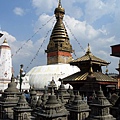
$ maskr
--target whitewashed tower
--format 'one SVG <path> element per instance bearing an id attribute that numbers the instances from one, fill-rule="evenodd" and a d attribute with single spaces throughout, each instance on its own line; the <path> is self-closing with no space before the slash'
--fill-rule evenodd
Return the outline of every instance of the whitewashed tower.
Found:
<path id="1" fill-rule="evenodd" d="M 8 44 L 6 39 L 5 39 L 0 47 L 0 90 L 2 90 L 2 91 L 8 87 L 8 83 L 10 82 L 12 74 L 12 64 L 11 53 L 11 49 Z"/>

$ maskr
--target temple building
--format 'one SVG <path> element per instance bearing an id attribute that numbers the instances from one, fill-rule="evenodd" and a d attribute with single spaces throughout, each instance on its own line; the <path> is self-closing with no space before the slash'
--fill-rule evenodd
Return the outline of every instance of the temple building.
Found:
<path id="1" fill-rule="evenodd" d="M 120 44 L 115 45 L 111 46 L 112 53 L 111 56 L 120 57 Z"/>
<path id="2" fill-rule="evenodd" d="M 8 85 L 9 81 L 10 82 L 12 74 L 12 64 L 11 53 L 11 49 L 7 42 L 7 40 L 5 39 L 0 47 L 0 90 L 2 90 L 2 91 L 6 89 Z"/>
<path id="3" fill-rule="evenodd" d="M 119 62 L 118 68 L 115 69 L 119 72 L 119 73 L 117 77 L 118 83 L 118 87 L 116 88 L 120 89 L 120 59 Z"/>
<path id="4" fill-rule="evenodd" d="M 111 46 L 111 52 L 112 50 L 111 56 L 119 57 L 120 59 L 120 44 L 115 45 Z M 120 89 L 120 60 L 119 62 L 119 68 L 116 68 L 116 69 L 119 73 L 117 77 L 118 83 L 118 89 Z"/>
<path id="5" fill-rule="evenodd" d="M 114 85 L 116 88 L 117 82 L 117 80 L 107 75 L 107 73 L 105 74 L 102 73 L 102 66 L 107 66 L 109 63 L 104 60 L 101 59 L 95 56 L 91 53 L 89 44 L 88 43 L 88 48 L 86 52 L 86 54 L 79 58 L 70 62 L 71 65 L 75 65 L 79 67 L 81 71 L 71 75 L 67 77 L 62 79 L 64 81 L 62 82 L 66 84 L 68 83 L 72 85 L 74 90 L 80 90 L 82 92 L 87 94 L 91 92 L 91 94 L 93 90 L 98 90 L 99 86 L 101 85 L 104 92 L 107 94 L 107 90 L 106 86 L 109 85 Z"/>
<path id="6" fill-rule="evenodd" d="M 46 50 L 45 51 L 47 54 L 47 65 L 39 66 L 32 68 L 27 74 L 28 77 L 29 75 L 30 85 L 35 87 L 35 89 L 40 89 L 44 88 L 45 85 L 48 85 L 50 79 L 54 78 L 55 81 L 57 85 L 57 88 L 60 84 L 61 83 L 57 80 L 60 78 L 63 78 L 79 71 L 81 70 L 76 66 L 68 64 L 72 59 L 72 55 L 71 53 L 73 52 L 68 35 L 68 34 L 63 22 L 63 18 L 65 13 L 65 11 L 61 4 L 61 1 L 59 1 L 58 6 L 55 10 L 54 13 L 56 18 L 56 22 L 50 37 L 50 40 Z"/>
<path id="7" fill-rule="evenodd" d="M 33 68 L 28 72 L 26 77 L 24 71 L 22 64 L 20 70 L 19 82 L 21 81 L 20 85 L 23 84 L 20 88 L 20 90 L 17 88 L 15 78 L 10 70 L 9 72 L 12 74 L 11 81 L 7 84 L 8 86 L 4 91 L 0 97 L 0 120 L 120 120 L 120 95 L 113 93 L 110 98 L 106 97 L 106 93 L 108 96 L 108 90 L 107 86 L 110 85 L 114 86 L 116 88 L 118 80 L 110 77 L 107 73 L 103 74 L 102 69 L 103 66 L 107 67 L 110 63 L 95 56 L 91 52 L 89 44 L 86 53 L 81 57 L 72 61 L 72 49 L 66 29 L 63 22 L 63 18 L 65 13 L 65 11 L 61 4 L 61 0 L 59 0 L 58 6 L 55 10 L 56 23 L 51 34 L 49 43 L 45 51 L 47 54 L 47 65 L 41 66 L 37 66 Z M 4 59 L 7 63 L 10 57 L 11 59 L 10 51 L 8 52 L 2 49 L 2 54 L 0 53 L 0 64 L 4 65 Z M 0 68 L 0 75 L 10 68 L 12 66 L 9 60 L 10 66 L 5 66 L 5 69 Z M 2 45 L 7 47 L 0 47 L 1 48 L 6 48 L 10 50 L 5 39 Z M 31 86 L 29 89 L 29 91 L 23 92 L 22 88 L 27 90 L 29 86 L 27 86 L 28 80 L 29 80 Z M 37 93 L 36 89 L 41 89 L 44 88 L 44 92 L 38 91 Z M 66 89 L 64 85 L 69 83 L 69 89 Z M 120 62 L 119 67 L 118 69 L 120 75 Z M 87 99 L 87 97 L 91 97 L 91 100 Z M 9 75 L 7 71 L 6 78 Z M 26 78 L 26 82 L 22 77 Z M 70 85 L 74 88 L 72 90 Z M 57 88 L 58 85 L 60 85 L 58 89 Z M 2 36 L 0 32 L 0 37 Z M 2 62 L 1 56 L 3 60 Z"/>

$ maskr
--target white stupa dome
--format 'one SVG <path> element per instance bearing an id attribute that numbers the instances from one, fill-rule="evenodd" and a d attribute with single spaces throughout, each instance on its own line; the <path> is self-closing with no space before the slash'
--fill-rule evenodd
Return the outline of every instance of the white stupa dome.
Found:
<path id="1" fill-rule="evenodd" d="M 53 77 L 56 84 L 58 88 L 59 84 L 60 86 L 59 78 L 63 78 L 75 73 L 81 70 L 76 66 L 73 66 L 69 64 L 54 64 L 52 65 L 47 65 L 35 67 L 30 70 L 30 71 L 25 75 L 29 77 L 29 82 L 30 86 L 34 86 L 36 90 L 37 89 L 42 89 L 45 87 L 43 86 L 48 86 L 48 85 L 52 79 Z"/>

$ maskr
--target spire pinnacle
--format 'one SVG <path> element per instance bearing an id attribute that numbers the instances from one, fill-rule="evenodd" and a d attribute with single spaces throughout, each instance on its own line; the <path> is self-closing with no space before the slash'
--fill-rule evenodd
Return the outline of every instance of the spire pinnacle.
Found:
<path id="1" fill-rule="evenodd" d="M 90 48 L 90 46 L 88 42 L 88 46 L 86 54 L 90 54 L 91 53 Z"/>
<path id="2" fill-rule="evenodd" d="M 6 37 L 3 42 L 3 43 L 7 43 Z"/>
<path id="3" fill-rule="evenodd" d="M 11 82 L 14 82 L 16 80 L 14 78 L 14 74 L 12 72 Z"/>
<path id="4" fill-rule="evenodd" d="M 61 0 L 58 0 L 58 7 L 62 7 L 61 2 Z"/>
<path id="5" fill-rule="evenodd" d="M 62 0 L 58 0 L 58 6 L 55 10 L 54 13 L 57 19 L 63 19 L 65 12 L 64 8 L 62 8 L 61 1 Z"/>
<path id="6" fill-rule="evenodd" d="M 108 73 L 108 69 L 106 65 L 106 76 Z"/>
<path id="7" fill-rule="evenodd" d="M 54 95 L 54 89 L 52 87 L 51 95 Z"/>

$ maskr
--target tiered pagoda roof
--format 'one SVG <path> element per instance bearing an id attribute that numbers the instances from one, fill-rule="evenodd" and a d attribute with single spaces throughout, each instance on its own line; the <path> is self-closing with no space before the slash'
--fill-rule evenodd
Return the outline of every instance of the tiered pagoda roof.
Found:
<path id="1" fill-rule="evenodd" d="M 71 65 L 75 65 L 79 67 L 81 71 L 73 74 L 69 76 L 62 79 L 65 84 L 67 83 L 76 82 L 76 83 L 79 82 L 83 82 L 87 80 L 88 76 L 90 77 L 92 72 L 92 77 L 96 78 L 95 79 L 95 81 L 100 82 L 109 82 L 109 84 L 112 83 L 112 84 L 115 83 L 116 85 L 117 81 L 117 80 L 111 77 L 106 74 L 104 74 L 103 75 L 101 66 L 107 66 L 109 63 L 104 60 L 101 59 L 95 56 L 91 53 L 89 45 L 88 44 L 88 48 L 87 51 L 85 55 L 77 59 L 70 62 Z"/>
<path id="2" fill-rule="evenodd" d="M 106 62 L 106 61 L 99 58 L 95 56 L 94 56 L 90 50 L 90 47 L 88 43 L 88 48 L 86 52 L 86 54 L 81 57 L 70 62 L 70 64 L 74 64 L 73 65 L 77 64 L 81 62 L 85 62 L 90 61 L 94 64 L 98 64 L 102 66 L 106 66 L 111 63 Z"/>
<path id="3" fill-rule="evenodd" d="M 61 80 L 65 81 L 63 82 L 66 83 L 68 81 L 74 81 L 78 82 L 81 81 L 85 81 L 87 78 L 89 74 L 89 72 L 84 73 L 80 72 L 78 72 L 74 74 L 67 77 Z M 107 75 L 100 72 L 93 72 L 93 76 L 96 78 L 96 82 L 97 81 L 101 82 L 99 81 L 104 82 L 109 82 L 107 81 L 112 82 L 117 82 L 117 80 Z"/>

